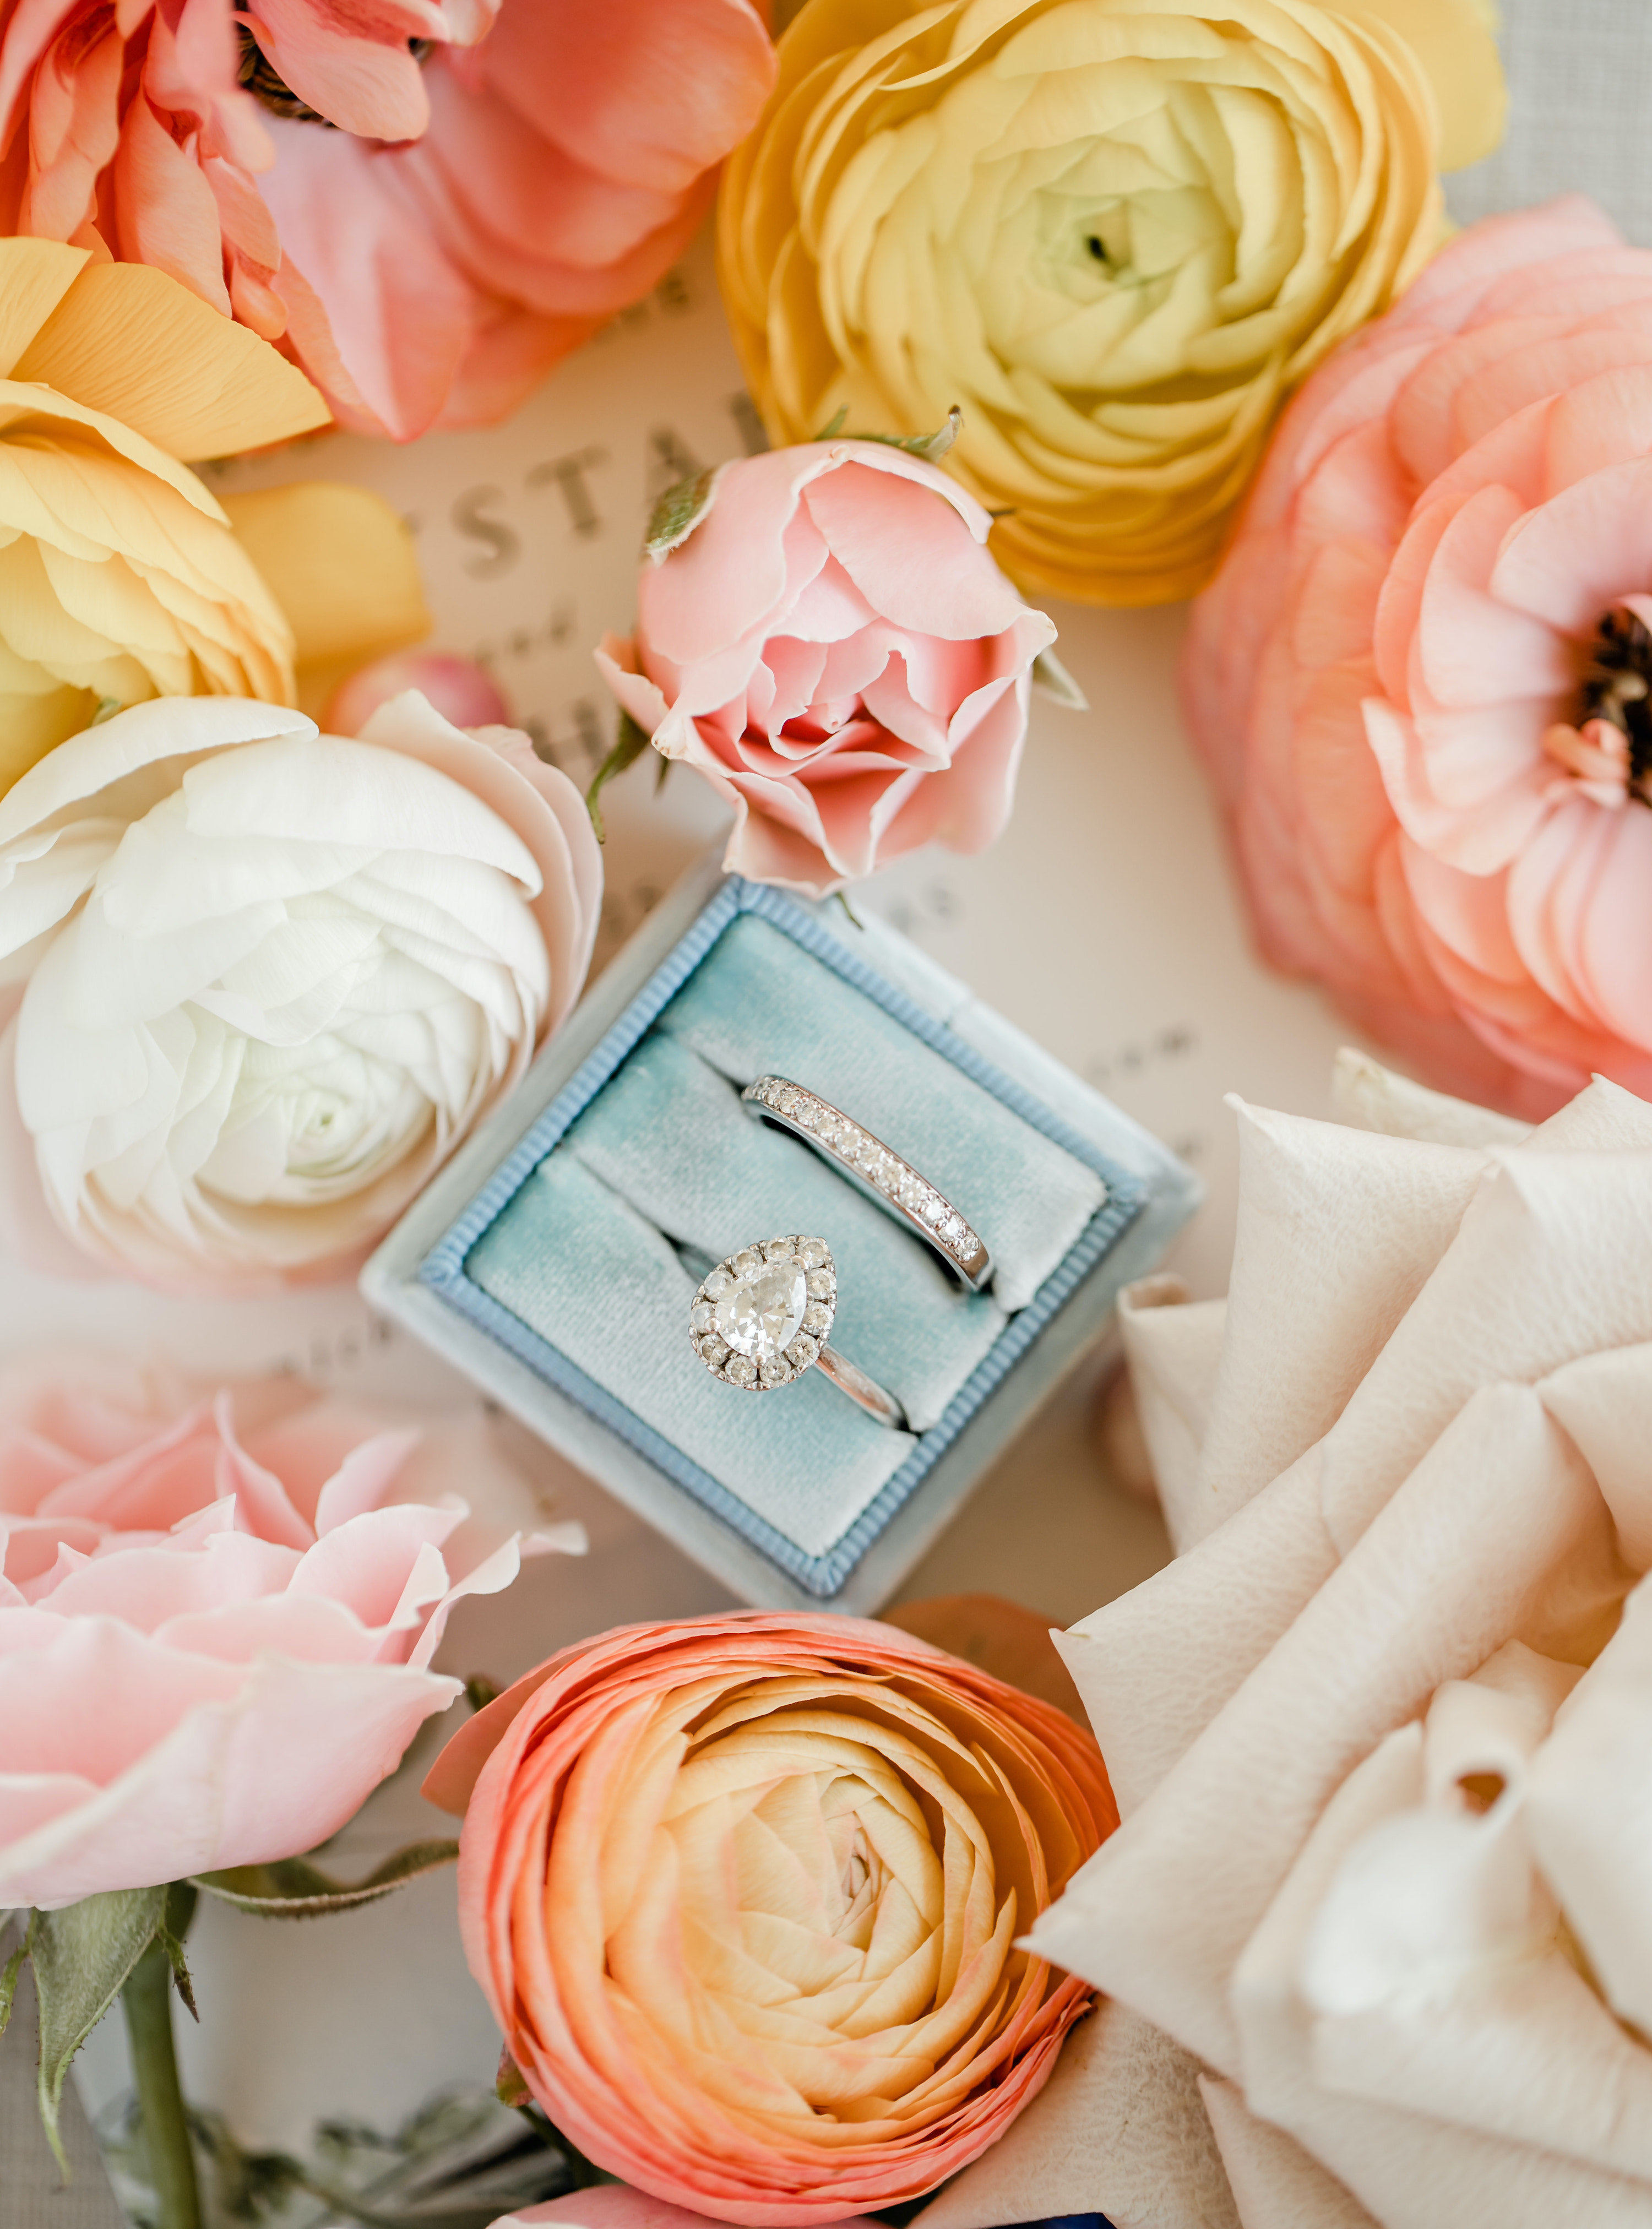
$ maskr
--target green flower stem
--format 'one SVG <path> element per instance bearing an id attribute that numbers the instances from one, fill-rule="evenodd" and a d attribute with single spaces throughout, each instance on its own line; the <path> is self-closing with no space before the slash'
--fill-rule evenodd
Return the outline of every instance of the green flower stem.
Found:
<path id="1" fill-rule="evenodd" d="M 173 1969 L 164 1943 L 156 1941 L 145 1951 L 125 1985 L 122 1996 L 151 2174 L 157 2202 L 159 2229 L 201 2229 L 202 2216 L 195 2162 L 178 2076 L 172 2025 Z"/>

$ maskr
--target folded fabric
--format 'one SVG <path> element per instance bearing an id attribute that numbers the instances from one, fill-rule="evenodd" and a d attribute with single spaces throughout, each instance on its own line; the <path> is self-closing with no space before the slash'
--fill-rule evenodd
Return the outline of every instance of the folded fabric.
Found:
<path id="1" fill-rule="evenodd" d="M 1652 1709 L 1652 1107 L 1599 1081 L 1530 1135 L 1347 1060 L 1338 1097 L 1367 1129 L 1237 1108 L 1243 1134 L 1240 1227 L 1220 1345 L 1166 1292 L 1143 1294 L 1126 1318 L 1144 1429 L 1176 1498 L 1179 1560 L 1060 1639 L 1108 1757 L 1125 1823 L 1032 1931 L 1035 1948 L 1093 1981 L 1205 2062 L 1204 2097 L 1244 2229 L 1380 2222 L 1388 2229 L 1614 2229 L 1652 2218 L 1652 1905 L 1644 1894 Z"/>

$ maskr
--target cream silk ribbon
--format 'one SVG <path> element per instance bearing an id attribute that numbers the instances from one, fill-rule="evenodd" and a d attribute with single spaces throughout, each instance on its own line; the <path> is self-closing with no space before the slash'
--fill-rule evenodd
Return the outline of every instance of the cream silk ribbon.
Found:
<path id="1" fill-rule="evenodd" d="M 1193 1304 L 1161 1278 L 1126 1297 L 1124 1336 L 1178 1559 L 1059 1639 L 1106 1753 L 1125 1822 L 1033 1931 L 1033 1945 L 1114 1998 L 1008 2138 L 929 2209 L 933 2229 L 985 2229 L 1006 2173 L 1018 2218 L 1102 2206 L 1122 2228 L 1521 2229 L 1652 2224 L 1652 1904 L 1645 1890 L 1652 1702 L 1652 1107 L 1599 1080 L 1536 1132 L 1426 1092 L 1345 1054 L 1328 1124 L 1240 1106 L 1243 1198 L 1228 1300 Z"/>

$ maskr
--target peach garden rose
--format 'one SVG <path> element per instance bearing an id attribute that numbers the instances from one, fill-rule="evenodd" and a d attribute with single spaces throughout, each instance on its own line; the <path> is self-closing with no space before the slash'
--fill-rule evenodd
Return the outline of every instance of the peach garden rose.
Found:
<path id="1" fill-rule="evenodd" d="M 724 2220 L 769 2226 L 837 2220 L 925 2193 L 987 2148 L 1044 2084 L 1088 1992 L 1017 1947 L 1017 1939 L 1112 1828 L 1115 1815 L 1101 1753 L 1064 1713 L 889 1627 L 846 1618 L 749 1612 L 623 1629 L 568 1648 L 503 1695 L 448 1745 L 426 1786 L 436 1801 L 465 1811 L 459 1892 L 467 1954 L 524 2078 L 554 2123 L 595 2162 L 653 2196 Z"/>
<path id="2" fill-rule="evenodd" d="M 820 896 L 932 839 L 968 853 L 991 843 L 1007 821 L 1025 734 L 1032 665 L 1057 633 L 1048 617 L 1025 605 L 984 548 L 991 522 L 979 504 L 933 463 L 882 441 L 845 439 L 807 443 L 721 467 L 687 525 L 640 568 L 635 639 L 606 638 L 597 660 L 617 700 L 666 760 L 681 760 L 704 775 L 736 810 L 724 864 L 731 870 Z"/>
<path id="3" fill-rule="evenodd" d="M 1540 1115 L 1600 1072 L 1641 1093 L 1652 1089 L 1652 252 L 1626 246 L 1600 211 L 1577 197 L 1475 225 L 1455 240 L 1397 307 L 1327 363 L 1289 408 L 1218 576 L 1196 606 L 1181 669 L 1188 723 L 1217 781 L 1263 953 L 1278 966 L 1324 980 L 1350 1015 L 1449 1088 Z"/>

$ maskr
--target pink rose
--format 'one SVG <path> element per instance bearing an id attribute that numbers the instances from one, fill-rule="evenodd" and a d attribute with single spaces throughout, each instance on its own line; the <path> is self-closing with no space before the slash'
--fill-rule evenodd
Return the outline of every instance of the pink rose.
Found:
<path id="1" fill-rule="evenodd" d="M 971 853 L 993 842 L 1008 819 L 1026 725 L 1032 664 L 1057 633 L 1047 616 L 1027 607 L 986 551 L 989 514 L 936 467 L 889 445 L 852 440 L 797 446 L 723 466 L 692 532 L 661 562 L 642 567 L 634 642 L 607 637 L 597 659 L 616 697 L 665 757 L 693 764 L 736 808 L 724 865 L 731 870 L 821 896 L 933 839 Z"/>
<path id="2" fill-rule="evenodd" d="M 208 1391 L 84 1360 L 73 1365 L 17 1365 L 0 1375 L 0 1905 L 59 1906 L 88 1896 L 299 1853 L 333 1834 L 395 1763 L 422 1720 L 449 1705 L 460 1684 L 428 1668 L 453 1603 L 465 1594 L 498 1592 L 516 1576 L 521 1553 L 583 1547 L 578 1527 L 537 1528 L 527 1487 L 492 1455 L 479 1419 L 419 1430 L 280 1378 Z"/>
<path id="3" fill-rule="evenodd" d="M 416 691 L 452 726 L 467 730 L 513 725 L 511 708 L 492 676 L 473 661 L 451 653 L 427 651 L 393 652 L 357 670 L 334 690 L 319 716 L 323 732 L 357 737 L 381 707 L 408 691 Z"/>
<path id="4" fill-rule="evenodd" d="M 1451 243 L 1394 310 L 1329 359 L 1289 408 L 1218 579 L 1196 605 L 1182 672 L 1187 717 L 1222 791 L 1263 949 L 1280 967 L 1323 979 L 1353 1018 L 1450 1089 L 1540 1117 L 1601 1071 L 1642 1095 L 1652 1090 L 1652 253 L 1627 247 L 1592 204 L 1575 197 L 1473 227 Z"/>
<path id="5" fill-rule="evenodd" d="M 102 0 L 6 0 L 0 7 L 0 133 L 12 153 L 0 200 L 0 229 L 93 246 L 161 268 L 295 357 L 347 425 L 406 440 L 430 427 L 491 421 L 511 409 L 558 359 L 660 277 L 691 237 L 712 195 L 715 168 L 760 113 L 775 72 L 773 51 L 754 0 L 143 0 L 113 11 Z"/>

